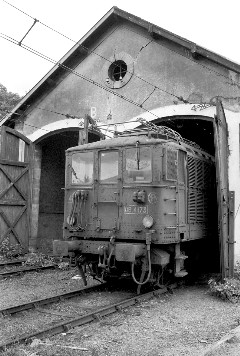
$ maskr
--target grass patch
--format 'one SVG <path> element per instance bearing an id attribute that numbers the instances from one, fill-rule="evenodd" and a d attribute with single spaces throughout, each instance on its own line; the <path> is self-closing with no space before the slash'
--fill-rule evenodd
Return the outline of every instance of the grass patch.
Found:
<path id="1" fill-rule="evenodd" d="M 237 303 L 240 302 L 240 263 L 238 262 L 237 262 L 234 269 L 234 277 L 232 278 L 226 278 L 221 282 L 213 278 L 210 279 L 208 283 L 210 290 L 211 294 L 212 294 L 224 300 L 227 300 L 233 303 Z"/>
<path id="2" fill-rule="evenodd" d="M 24 255 L 24 251 L 23 247 L 19 244 L 11 244 L 8 236 L 1 242 L 0 247 L 0 255 L 1 259 L 6 260 L 11 260 L 11 259 L 20 257 Z"/>

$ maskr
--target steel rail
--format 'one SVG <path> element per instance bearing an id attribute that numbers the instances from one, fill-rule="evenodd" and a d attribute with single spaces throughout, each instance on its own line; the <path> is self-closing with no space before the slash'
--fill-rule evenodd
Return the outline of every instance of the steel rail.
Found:
<path id="1" fill-rule="evenodd" d="M 87 293 L 95 291 L 102 289 L 107 286 L 107 283 L 103 283 L 96 285 L 79 289 L 73 291 L 60 294 L 56 295 L 46 298 L 38 299 L 33 301 L 18 305 L 9 307 L 2 309 L 0 309 L 0 315 L 5 316 L 7 316 L 31 309 L 35 309 L 41 306 L 44 306 L 49 304 L 54 303 L 67 299 L 73 298 L 85 293 Z"/>
<path id="2" fill-rule="evenodd" d="M 56 268 L 56 265 L 50 265 L 46 266 L 37 266 L 25 267 L 21 269 L 9 271 L 4 272 L 0 272 L 0 278 L 4 278 L 9 276 L 12 275 L 17 275 L 22 273 L 34 271 L 39 270 L 53 269 Z"/>
<path id="3" fill-rule="evenodd" d="M 22 265 L 22 263 L 26 262 L 26 259 L 21 259 L 23 260 L 14 260 L 10 261 L 0 262 L 0 268 L 8 266 L 21 265 Z"/>
<path id="4" fill-rule="evenodd" d="M 126 299 L 122 301 L 105 307 L 89 313 L 70 320 L 69 319 L 56 324 L 45 329 L 44 330 L 26 334 L 21 336 L 21 337 L 0 345 L 0 350 L 4 350 L 7 348 L 16 344 L 25 343 L 30 343 L 33 339 L 38 338 L 38 339 L 43 338 L 50 337 L 60 333 L 67 332 L 74 327 L 81 326 L 88 323 L 101 320 L 104 317 L 127 308 L 136 304 L 143 300 L 149 299 L 154 296 L 166 293 L 170 287 L 171 288 L 176 288 L 175 284 L 174 286 L 169 286 L 169 288 L 163 288 L 158 290 L 153 291 L 130 298 Z"/>

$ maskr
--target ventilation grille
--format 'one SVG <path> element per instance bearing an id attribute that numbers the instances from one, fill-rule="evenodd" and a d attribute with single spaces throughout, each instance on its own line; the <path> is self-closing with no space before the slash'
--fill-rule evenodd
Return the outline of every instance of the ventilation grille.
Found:
<path id="1" fill-rule="evenodd" d="M 177 150 L 173 150 L 167 149 L 166 169 L 166 179 L 169 180 L 177 180 L 178 159 L 178 152 Z"/>
<path id="2" fill-rule="evenodd" d="M 202 223 L 207 221 L 209 217 L 210 213 L 210 208 L 209 208 L 212 190 L 211 191 L 212 181 L 212 167 L 211 163 L 195 158 L 191 156 L 188 156 L 188 188 L 189 186 L 188 195 L 188 218 L 189 222 L 195 222 Z"/>

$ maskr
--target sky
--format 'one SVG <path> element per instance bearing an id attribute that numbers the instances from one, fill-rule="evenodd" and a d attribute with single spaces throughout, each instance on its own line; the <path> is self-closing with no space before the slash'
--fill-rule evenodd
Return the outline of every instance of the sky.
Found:
<path id="1" fill-rule="evenodd" d="M 11 4 L 32 17 L 30 17 L 17 10 L 2 0 L 0 0 L 0 33 L 8 36 L 19 42 L 24 36 L 34 22 L 33 17 L 70 38 L 70 41 L 37 22 L 23 41 L 24 44 L 40 52 L 57 61 L 61 59 L 72 46 L 79 40 L 114 6 L 126 11 L 167 30 L 174 33 L 235 62 L 240 63 L 239 29 L 240 25 L 239 14 L 240 4 L 239 0 L 230 0 L 226 1 L 220 0 L 150 0 L 146 1 L 136 0 L 70 0 L 66 1 L 58 0 L 6 0 Z M 0 83 L 5 86 L 7 90 L 22 96 L 32 89 L 54 65 L 47 61 L 0 37 Z"/>

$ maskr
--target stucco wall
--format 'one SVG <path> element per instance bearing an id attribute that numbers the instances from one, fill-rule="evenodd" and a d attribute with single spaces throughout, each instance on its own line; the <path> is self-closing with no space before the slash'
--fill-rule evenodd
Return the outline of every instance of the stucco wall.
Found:
<path id="1" fill-rule="evenodd" d="M 240 168 L 239 145 L 239 135 L 240 115 L 231 113 L 232 112 L 227 112 L 227 118 L 229 134 L 229 147 L 230 151 L 229 162 L 229 189 L 235 192 L 235 212 L 234 216 L 235 228 L 235 239 L 236 243 L 234 247 L 235 247 L 235 261 L 240 261 L 240 212 L 239 208 L 240 204 Z"/>
<path id="2" fill-rule="evenodd" d="M 160 107 L 182 104 L 176 97 L 182 97 L 190 103 L 214 103 L 216 96 L 221 97 L 225 109 L 236 112 L 240 111 L 239 75 L 230 71 L 223 67 L 203 59 L 193 60 L 187 52 L 181 51 L 173 45 L 163 46 L 160 41 L 154 41 L 147 32 L 142 29 L 133 26 L 121 25 L 105 34 L 104 39 L 93 45 L 92 52 L 75 68 L 76 72 L 106 87 L 105 90 L 71 73 L 61 82 L 56 85 L 35 104 L 29 107 L 25 114 L 24 134 L 30 135 L 40 127 L 59 120 L 63 121 L 64 117 L 50 111 L 82 117 L 89 111 L 95 119 L 110 123 L 128 120 L 148 110 Z M 119 89 L 115 89 L 115 94 L 124 96 L 124 99 L 112 94 L 108 90 L 112 90 L 106 81 L 108 77 L 108 70 L 112 61 L 120 55 L 124 57 L 124 53 L 129 64 L 128 69 L 133 70 L 133 74 L 127 83 Z M 82 57 L 79 53 L 79 62 Z M 142 104 L 142 109 L 138 106 Z"/>

